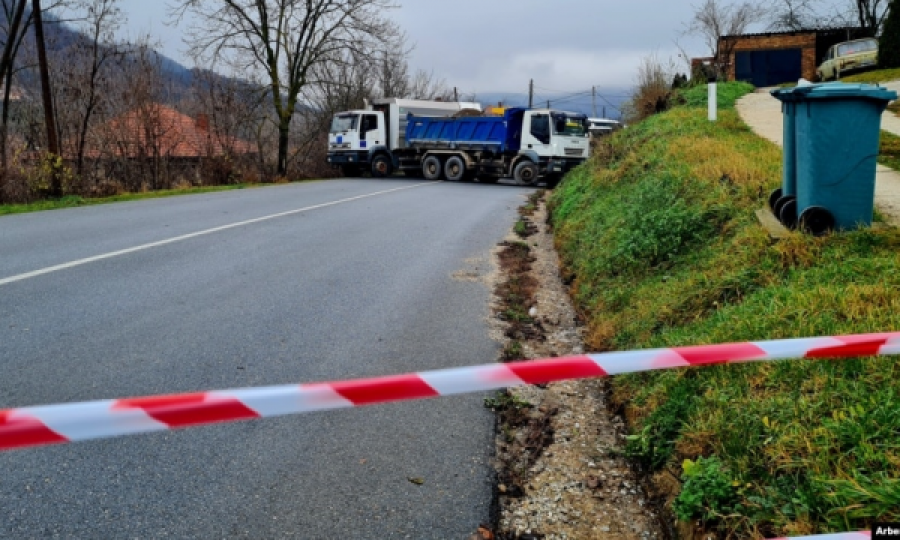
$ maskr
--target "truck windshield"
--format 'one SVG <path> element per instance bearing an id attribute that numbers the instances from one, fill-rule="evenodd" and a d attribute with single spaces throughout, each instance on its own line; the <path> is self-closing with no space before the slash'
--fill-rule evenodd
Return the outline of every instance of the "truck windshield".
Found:
<path id="1" fill-rule="evenodd" d="M 552 113 L 553 120 L 551 123 L 553 127 L 553 132 L 555 135 L 578 136 L 585 136 L 587 131 L 586 122 L 586 117 L 579 115 L 569 115 L 561 113 Z"/>
<path id="2" fill-rule="evenodd" d="M 332 133 L 337 133 L 351 131 L 355 131 L 357 128 L 359 115 L 339 115 L 334 117 L 333 120 L 330 131 Z"/>

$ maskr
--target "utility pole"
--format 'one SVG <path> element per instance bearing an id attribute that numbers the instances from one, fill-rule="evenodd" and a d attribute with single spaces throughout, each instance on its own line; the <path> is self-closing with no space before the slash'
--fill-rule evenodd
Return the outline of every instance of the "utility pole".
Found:
<path id="1" fill-rule="evenodd" d="M 604 106 L 603 109 L 603 118 L 606 118 L 606 106 Z"/>
<path id="2" fill-rule="evenodd" d="M 549 109 L 551 107 L 550 100 L 547 100 L 547 108 Z"/>
<path id="3" fill-rule="evenodd" d="M 531 108 L 533 107 L 533 98 L 534 90 L 533 79 L 531 79 L 529 85 L 529 99 L 528 103 L 529 103 L 528 107 Z"/>
<path id="4" fill-rule="evenodd" d="M 33 0 L 33 12 L 35 37 L 39 60 L 39 69 L 41 81 L 43 103 L 48 141 L 48 152 L 54 156 L 59 156 L 60 152 L 57 133 L 54 118 L 52 95 L 50 86 L 48 64 L 44 38 L 40 0 Z M 62 187 L 58 175 L 54 172 L 51 176 L 51 196 L 58 197 L 62 196 Z"/>
<path id="5" fill-rule="evenodd" d="M 454 100 L 455 102 L 459 102 L 458 95 L 457 87 L 454 87 Z"/>
<path id="6" fill-rule="evenodd" d="M 596 94 L 596 88 L 594 85 L 592 88 L 592 108 L 593 116 L 596 117 L 597 115 Z"/>

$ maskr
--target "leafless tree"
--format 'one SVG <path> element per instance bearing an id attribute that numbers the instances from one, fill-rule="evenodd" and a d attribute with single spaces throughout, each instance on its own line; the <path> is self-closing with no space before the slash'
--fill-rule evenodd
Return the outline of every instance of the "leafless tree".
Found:
<path id="1" fill-rule="evenodd" d="M 2 121 L 0 121 L 0 174 L 6 174 L 8 163 L 8 143 L 10 102 L 17 55 L 31 22 L 31 11 L 25 14 L 27 0 L 2 0 L 3 19 L 0 31 L 5 38 L 3 45 L 3 53 L 0 59 L 0 77 L 2 77 L 4 90 L 2 110 Z"/>
<path id="2" fill-rule="evenodd" d="M 188 13 L 196 14 L 197 25 L 189 31 L 188 40 L 194 53 L 212 60 L 225 60 L 242 63 L 246 71 L 259 70 L 265 74 L 278 125 L 278 143 L 277 174 L 282 175 L 287 172 L 291 123 L 297 108 L 299 95 L 309 82 L 313 67 L 333 58 L 338 51 L 352 51 L 368 54 L 384 49 L 385 44 L 397 38 L 399 33 L 394 23 L 383 16 L 385 11 L 396 6 L 389 0 L 178 0 L 172 14 L 179 19 Z"/>
<path id="3" fill-rule="evenodd" d="M 126 54 L 128 49 L 114 42 L 114 32 L 125 20 L 115 0 L 79 0 L 76 7 L 84 14 L 79 27 L 80 35 L 75 38 L 74 42 L 57 54 L 66 57 L 58 62 L 53 74 L 60 133 L 66 157 L 74 159 L 78 176 L 84 175 L 84 160 L 90 129 L 97 116 L 104 119 L 112 86 L 113 70 Z"/>
<path id="4" fill-rule="evenodd" d="M 258 135 L 267 121 L 264 108 L 265 86 L 248 81 L 224 77 L 212 71 L 195 69 L 193 73 L 193 90 L 190 101 L 181 107 L 187 111 L 192 111 L 201 131 L 205 131 L 208 137 L 202 173 L 202 178 L 214 184 L 221 184 L 245 173 L 244 169 L 255 164 L 248 159 L 246 145 L 258 139 Z"/>
<path id="5" fill-rule="evenodd" d="M 706 0 L 696 10 L 693 17 L 687 26 L 687 33 L 701 36 L 704 40 L 712 57 L 716 58 L 715 65 L 719 76 L 724 76 L 734 45 L 733 41 L 725 41 L 724 46 L 720 47 L 720 37 L 727 36 L 733 36 L 743 34 L 750 26 L 763 20 L 765 13 L 765 6 L 748 1 L 737 4 L 725 4 L 720 0 Z"/>
<path id="6" fill-rule="evenodd" d="M 860 27 L 864 29 L 873 36 L 877 34 L 880 30 L 887 14 L 888 8 L 893 0 L 854 0 L 855 9 L 851 11 L 853 12 Z"/>
<path id="7" fill-rule="evenodd" d="M 48 151 L 51 156 L 60 156 L 60 151 L 58 133 L 56 128 L 48 63 L 43 28 L 42 9 L 39 0 L 32 0 L 32 15 L 34 19 L 34 26 L 35 42 L 37 47 L 44 113 L 48 144 Z M 55 197 L 62 196 L 62 186 L 58 175 L 53 174 L 51 179 L 50 194 Z"/>
<path id="8" fill-rule="evenodd" d="M 775 30 L 793 31 L 810 29 L 847 26 L 860 27 L 868 34 L 875 35 L 881 30 L 891 0 L 842 0 L 838 3 L 821 0 L 772 0 L 769 7 L 770 15 L 770 29 Z"/>
<path id="9" fill-rule="evenodd" d="M 798 31 L 828 26 L 832 23 L 818 11 L 822 0 L 772 0 L 769 9 L 769 15 L 770 29 L 774 31 Z"/>

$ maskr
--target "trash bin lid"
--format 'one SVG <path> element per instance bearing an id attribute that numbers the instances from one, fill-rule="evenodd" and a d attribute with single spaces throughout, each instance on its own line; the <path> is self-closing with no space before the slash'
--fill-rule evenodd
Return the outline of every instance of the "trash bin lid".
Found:
<path id="1" fill-rule="evenodd" d="M 798 86 L 794 88 L 773 90 L 771 95 L 783 101 L 801 101 L 823 99 L 859 98 L 877 100 L 887 102 L 897 99 L 898 93 L 874 84 L 852 83 L 831 82 L 802 86 Z"/>
<path id="2" fill-rule="evenodd" d="M 770 94 L 777 99 L 783 102 L 798 102 L 804 99 L 803 95 L 795 91 L 800 87 L 791 87 L 789 88 L 777 88 L 770 91 Z"/>

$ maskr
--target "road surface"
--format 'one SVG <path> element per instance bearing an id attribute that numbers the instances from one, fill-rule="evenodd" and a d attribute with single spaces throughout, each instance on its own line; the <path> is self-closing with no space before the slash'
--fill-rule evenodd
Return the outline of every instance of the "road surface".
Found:
<path id="1" fill-rule="evenodd" d="M 433 183 L 416 180 L 336 180 L 0 217 L 0 408 L 98 399 L 364 377 L 495 361 L 499 346 L 487 337 L 488 289 L 480 281 L 453 279 L 454 272 L 484 275 L 490 271 L 489 252 L 515 221 L 516 210 L 530 189 L 512 186 Z M 0 538 L 464 538 L 489 517 L 493 418 L 477 394 L 459 397 L 254 421 L 0 453 Z"/>

